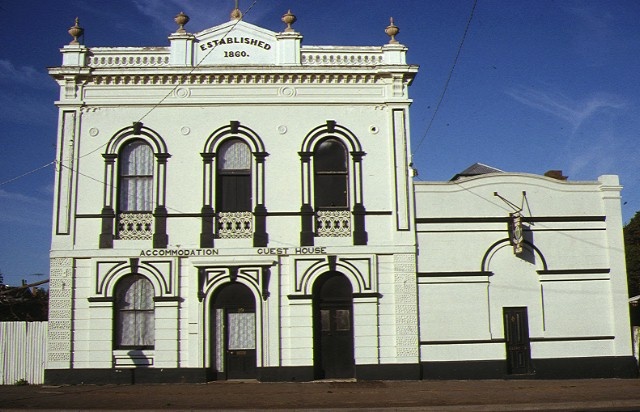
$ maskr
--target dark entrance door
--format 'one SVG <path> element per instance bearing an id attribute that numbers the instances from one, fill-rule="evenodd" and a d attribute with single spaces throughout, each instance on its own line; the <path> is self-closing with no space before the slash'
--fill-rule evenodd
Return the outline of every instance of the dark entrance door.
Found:
<path id="1" fill-rule="evenodd" d="M 527 307 L 504 307 L 503 313 L 507 359 L 507 370 L 509 374 L 528 374 L 532 372 L 532 368 L 530 344 L 529 333 Z"/>
<path id="2" fill-rule="evenodd" d="M 227 379 L 249 379 L 257 377 L 256 358 L 256 329 L 255 298 L 250 289 L 240 283 L 232 283 L 224 286 L 214 295 L 214 302 L 211 317 L 213 327 L 211 331 L 211 350 L 214 367 L 221 376 Z"/>
<path id="3" fill-rule="evenodd" d="M 355 376 L 353 321 L 353 307 L 352 288 L 348 279 L 343 275 L 337 272 L 329 272 L 316 281 L 313 292 L 314 298 L 314 367 L 316 379 L 335 378 L 351 378 Z"/>

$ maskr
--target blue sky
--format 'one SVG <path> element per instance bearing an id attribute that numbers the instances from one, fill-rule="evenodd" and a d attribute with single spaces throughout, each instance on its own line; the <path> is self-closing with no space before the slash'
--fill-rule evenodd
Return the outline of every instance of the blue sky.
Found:
<path id="1" fill-rule="evenodd" d="M 446 180 L 477 161 L 508 171 L 542 174 L 549 169 L 560 169 L 572 180 L 595 180 L 601 174 L 619 174 L 623 187 L 623 217 L 626 223 L 640 207 L 639 146 L 640 116 L 640 2 L 630 0 L 608 1 L 534 1 L 478 0 L 468 33 L 447 89 L 431 128 L 426 132 L 444 88 L 474 4 L 473 0 L 257 0 L 240 0 L 241 10 L 253 5 L 244 20 L 278 32 L 284 28 L 279 18 L 289 9 L 299 18 L 294 27 L 304 36 L 303 45 L 381 45 L 389 41 L 384 32 L 391 15 L 401 31 L 397 39 L 409 48 L 408 61 L 421 67 L 412 87 L 411 132 L 418 180 Z M 173 17 L 182 10 L 191 17 L 186 29 L 193 33 L 226 22 L 234 2 L 230 0 L 26 0 L 16 1 L 0 0 L 0 24 L 3 30 L 0 54 L 0 142 L 0 270 L 8 284 L 45 279 L 48 274 L 48 259 L 57 120 L 57 85 L 48 76 L 45 68 L 61 64 L 59 48 L 71 41 L 67 31 L 77 15 L 84 30 L 86 46 L 166 46 L 168 35 L 176 28 Z"/>

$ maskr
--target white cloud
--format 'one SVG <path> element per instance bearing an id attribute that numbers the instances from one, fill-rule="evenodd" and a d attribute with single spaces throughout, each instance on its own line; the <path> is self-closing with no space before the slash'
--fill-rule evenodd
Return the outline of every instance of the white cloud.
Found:
<path id="1" fill-rule="evenodd" d="M 133 3 L 140 12 L 153 20 L 165 30 L 169 33 L 175 32 L 177 26 L 173 19 L 179 12 L 183 12 L 189 16 L 190 20 L 186 27 L 186 31 L 195 33 L 225 22 L 229 20 L 234 3 L 230 1 L 220 2 L 205 0 L 197 0 L 186 2 L 182 0 L 134 0 Z M 239 8 L 244 12 L 249 11 L 245 17 L 252 22 L 258 22 L 264 17 L 265 13 L 273 13 L 272 7 L 268 2 L 258 3 L 248 1 L 240 2 Z M 276 13 L 277 20 L 280 24 L 278 14 Z M 287 11 L 285 9 L 282 14 Z"/>
<path id="2" fill-rule="evenodd" d="M 558 2 L 560 8 L 567 13 L 567 26 L 565 30 L 572 38 L 573 51 L 588 65 L 596 67 L 604 67 L 610 65 L 612 60 L 616 55 L 623 54 L 629 55 L 637 53 L 637 46 L 640 36 L 636 31 L 619 32 L 619 28 L 629 24 L 635 24 L 634 13 L 624 6 L 624 3 L 609 5 L 604 2 L 582 2 Z"/>
<path id="3" fill-rule="evenodd" d="M 44 206 L 48 206 L 50 203 L 50 201 L 16 192 L 10 192 L 0 188 L 0 197 L 3 201 L 3 203 L 7 202 L 8 203 L 27 205 Z"/>
<path id="4" fill-rule="evenodd" d="M 51 201 L 16 192 L 9 192 L 0 188 L 0 222 L 9 224 L 15 228 L 15 225 L 22 225 L 46 228 L 50 228 L 51 210 Z"/>
<path id="5" fill-rule="evenodd" d="M 56 87 L 55 83 L 44 71 L 40 71 L 32 67 L 27 66 L 17 67 L 10 61 L 5 59 L 0 59 L 0 82 L 7 83 L 25 85 L 34 88 L 41 89 L 42 87 L 46 87 L 50 89 Z"/>
<path id="6" fill-rule="evenodd" d="M 566 96 L 558 92 L 540 90 L 524 87 L 519 87 L 507 91 L 506 93 L 519 102 L 531 107 L 547 113 L 567 122 L 572 126 L 574 132 L 578 130 L 587 120 L 591 118 L 599 112 L 608 109 L 621 109 L 626 106 L 621 100 L 613 96 L 601 95 L 596 94 L 581 100 L 573 100 Z"/>
<path id="7" fill-rule="evenodd" d="M 149 17 L 166 30 L 168 33 L 175 32 L 177 26 L 173 19 L 179 12 L 183 12 L 190 17 L 190 21 L 187 27 L 187 31 L 195 32 L 223 22 L 227 19 L 231 9 L 227 10 L 214 2 L 201 0 L 197 1 L 186 2 L 179 0 L 134 0 L 133 3 L 138 10 L 143 14 Z"/>

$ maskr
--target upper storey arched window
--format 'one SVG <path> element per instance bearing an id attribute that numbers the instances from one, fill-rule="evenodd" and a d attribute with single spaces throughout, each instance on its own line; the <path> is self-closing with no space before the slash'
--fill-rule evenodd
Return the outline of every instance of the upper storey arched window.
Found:
<path id="1" fill-rule="evenodd" d="M 153 179 L 154 157 L 152 148 L 145 142 L 141 140 L 134 140 L 122 147 L 119 159 L 119 196 L 118 207 L 120 212 L 135 212 L 152 211 L 153 207 Z"/>
<path id="2" fill-rule="evenodd" d="M 217 158 L 216 207 L 219 212 L 248 212 L 252 210 L 251 169 L 251 151 L 248 145 L 240 139 L 232 139 L 223 143 L 218 150 Z"/>
<path id="3" fill-rule="evenodd" d="M 334 138 L 326 138 L 316 145 L 313 153 L 314 165 L 314 205 L 316 210 L 346 209 L 349 207 L 348 190 L 348 172 L 347 151 L 342 142 Z"/>

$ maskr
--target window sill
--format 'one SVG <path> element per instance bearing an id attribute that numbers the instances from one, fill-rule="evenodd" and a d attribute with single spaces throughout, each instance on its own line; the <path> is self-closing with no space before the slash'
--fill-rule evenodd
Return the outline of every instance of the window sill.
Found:
<path id="1" fill-rule="evenodd" d="M 113 361 L 114 367 L 146 367 L 153 366 L 155 353 L 153 349 L 147 349 L 143 350 L 139 349 L 118 349 L 113 351 Z"/>

